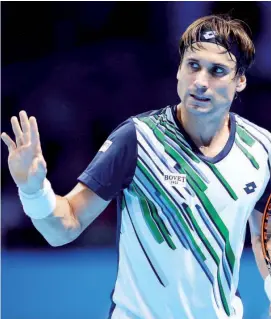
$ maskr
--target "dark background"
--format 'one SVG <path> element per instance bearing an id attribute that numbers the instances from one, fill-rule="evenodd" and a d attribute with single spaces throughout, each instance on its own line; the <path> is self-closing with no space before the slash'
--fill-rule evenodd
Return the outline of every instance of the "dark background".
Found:
<path id="1" fill-rule="evenodd" d="M 271 86 L 271 2 L 87 2 L 5 2 L 1 2 L 2 60 L 2 88 L 1 92 L 2 112 L 2 130 L 11 135 L 10 118 L 24 108 L 29 115 L 37 116 L 44 155 L 48 165 L 48 178 L 57 194 L 64 195 L 75 186 L 77 178 L 86 167 L 112 130 L 129 116 L 149 110 L 156 109 L 178 102 L 176 90 L 176 75 L 178 64 L 178 40 L 189 24 L 199 17 L 213 13 L 231 13 L 233 17 L 244 20 L 251 28 L 256 49 L 256 62 L 247 75 L 248 85 L 246 89 L 234 103 L 232 111 L 271 131 L 271 114 L 270 110 Z M 2 143 L 1 149 L 2 215 L 2 245 L 5 249 L 20 248 L 44 248 L 49 246 L 23 213 L 17 194 L 17 189 L 8 171 L 6 146 Z M 81 247 L 95 245 L 111 245 L 115 244 L 116 220 L 116 207 L 113 201 L 103 214 L 74 242 L 65 247 Z M 249 233 L 246 241 L 249 246 Z"/>

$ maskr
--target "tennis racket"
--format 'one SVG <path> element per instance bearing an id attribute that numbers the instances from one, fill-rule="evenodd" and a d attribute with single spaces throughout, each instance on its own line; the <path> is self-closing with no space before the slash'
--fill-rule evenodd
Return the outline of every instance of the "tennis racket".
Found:
<path id="1" fill-rule="evenodd" d="M 261 244 L 264 258 L 268 268 L 270 276 L 271 274 L 271 239 L 271 193 L 266 204 L 262 218 L 261 231 Z M 269 245 L 268 243 L 269 239 L 270 241 Z"/>

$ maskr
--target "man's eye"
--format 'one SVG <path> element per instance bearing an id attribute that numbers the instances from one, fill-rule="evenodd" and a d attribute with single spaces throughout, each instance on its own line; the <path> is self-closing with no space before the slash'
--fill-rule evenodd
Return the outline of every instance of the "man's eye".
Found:
<path id="1" fill-rule="evenodd" d="M 198 70 L 200 68 L 198 63 L 193 62 L 189 62 L 189 65 L 192 70 Z"/>
<path id="2" fill-rule="evenodd" d="M 212 69 L 212 73 L 216 75 L 224 75 L 225 74 L 225 70 L 223 68 L 219 67 L 215 67 Z"/>

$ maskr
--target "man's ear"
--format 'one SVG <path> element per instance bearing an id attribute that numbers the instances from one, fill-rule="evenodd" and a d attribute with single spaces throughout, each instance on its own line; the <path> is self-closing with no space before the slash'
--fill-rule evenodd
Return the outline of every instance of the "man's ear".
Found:
<path id="1" fill-rule="evenodd" d="M 246 86 L 247 82 L 246 77 L 245 75 L 242 75 L 238 77 L 236 89 L 237 92 L 240 92 L 244 90 Z"/>
<path id="2" fill-rule="evenodd" d="M 180 80 L 181 74 L 182 61 L 180 61 L 180 63 L 178 67 L 177 74 L 176 76 L 177 80 Z"/>
<path id="3" fill-rule="evenodd" d="M 179 65 L 178 70 L 176 76 L 177 80 L 181 79 L 180 78 L 180 67 Z"/>

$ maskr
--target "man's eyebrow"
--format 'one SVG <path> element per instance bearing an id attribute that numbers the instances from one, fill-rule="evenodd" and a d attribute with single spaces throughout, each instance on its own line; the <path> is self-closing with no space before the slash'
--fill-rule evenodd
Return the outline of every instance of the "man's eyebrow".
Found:
<path id="1" fill-rule="evenodd" d="M 222 63 L 214 63 L 216 62 L 212 63 L 212 62 L 210 63 L 214 66 L 217 66 L 222 67 L 227 69 L 231 69 L 231 67 L 226 65 Z M 200 63 L 199 62 L 199 60 L 194 58 L 187 58 L 187 61 L 192 62 Z"/>

